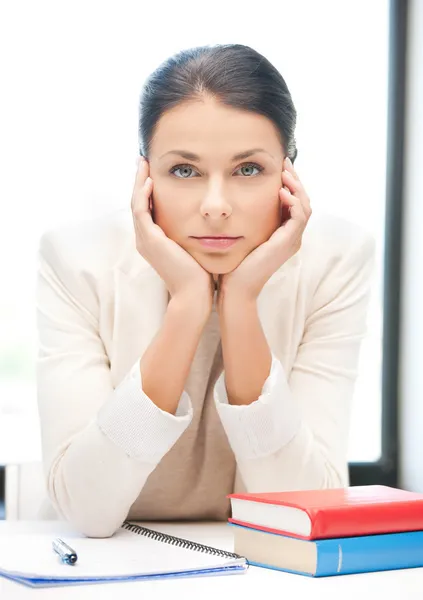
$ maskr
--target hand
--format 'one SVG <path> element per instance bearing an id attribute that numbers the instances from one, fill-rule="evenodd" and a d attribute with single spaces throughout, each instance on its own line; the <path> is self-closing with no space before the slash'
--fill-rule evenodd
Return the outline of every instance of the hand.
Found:
<path id="1" fill-rule="evenodd" d="M 138 251 L 150 264 L 164 281 L 172 298 L 176 296 L 188 301 L 193 298 L 196 303 L 200 302 L 199 295 L 204 294 L 201 299 L 201 303 L 211 311 L 213 301 L 214 285 L 211 275 L 201 267 L 195 259 L 178 244 L 166 236 L 163 230 L 153 221 L 152 214 L 151 196 L 153 188 L 153 182 L 149 175 L 149 165 L 146 159 L 140 156 L 131 202 L 132 213 L 136 235 L 136 247 Z"/>
<path id="2" fill-rule="evenodd" d="M 238 267 L 231 272 L 222 276 L 219 281 L 218 306 L 229 290 L 235 291 L 252 300 L 256 299 L 265 284 L 272 274 L 300 249 L 304 230 L 312 213 L 308 196 L 295 171 L 289 157 L 284 160 L 284 169 L 282 173 L 282 181 L 283 185 L 279 192 L 282 207 L 282 224 L 272 235 L 268 240 L 256 248 L 242 261 Z"/>

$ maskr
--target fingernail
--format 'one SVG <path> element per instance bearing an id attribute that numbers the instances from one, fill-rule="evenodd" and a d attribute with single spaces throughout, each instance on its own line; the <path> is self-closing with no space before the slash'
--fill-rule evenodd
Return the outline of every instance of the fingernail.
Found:
<path id="1" fill-rule="evenodd" d="M 289 157 L 285 157 L 287 158 L 285 159 L 288 165 L 288 166 L 292 167 L 293 166 L 291 161 Z"/>

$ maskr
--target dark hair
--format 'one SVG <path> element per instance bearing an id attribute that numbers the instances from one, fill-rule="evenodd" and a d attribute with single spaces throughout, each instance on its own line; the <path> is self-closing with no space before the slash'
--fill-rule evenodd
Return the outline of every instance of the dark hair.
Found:
<path id="1" fill-rule="evenodd" d="M 297 155 L 295 136 L 296 112 L 289 90 L 281 74 L 267 59 L 249 46 L 238 44 L 225 44 L 227 45 L 201 46 L 181 51 L 164 62 L 147 78 L 140 96 L 139 109 L 139 152 L 148 158 L 155 129 L 160 117 L 168 110 L 181 103 L 200 99 L 205 95 L 210 95 L 223 104 L 232 107 L 264 115 L 272 121 L 279 132 L 281 143 L 290 159 L 294 162 Z"/>

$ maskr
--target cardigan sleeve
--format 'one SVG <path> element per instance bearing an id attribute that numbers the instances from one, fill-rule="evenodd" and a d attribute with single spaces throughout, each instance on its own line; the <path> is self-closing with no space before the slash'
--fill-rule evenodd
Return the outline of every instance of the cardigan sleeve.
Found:
<path id="1" fill-rule="evenodd" d="M 37 322 L 39 345 L 36 370 L 37 396 L 40 420 L 44 467 L 47 480 L 47 492 L 56 511 L 90 537 L 108 537 L 119 528 L 142 489 L 149 475 L 190 424 L 192 417 L 191 401 L 186 393 L 182 395 L 175 415 L 162 411 L 143 393 L 139 362 L 135 363 L 121 383 L 114 389 L 112 385 L 109 360 L 98 330 L 98 323 L 91 306 L 87 308 L 80 298 L 85 294 L 72 292 L 63 279 L 70 270 L 60 265 L 60 252 L 51 253 L 56 247 L 42 238 L 39 254 L 39 266 L 37 280 Z M 84 285 L 82 277 L 78 277 L 78 290 Z"/>
<path id="2" fill-rule="evenodd" d="M 272 353 L 272 367 L 259 398 L 248 406 L 228 405 L 223 372 L 215 385 L 214 396 L 216 407 L 236 458 L 242 479 L 248 491 L 278 491 L 294 489 L 315 489 L 329 487 L 343 487 L 349 485 L 348 466 L 348 445 L 350 414 L 357 372 L 361 342 L 367 330 L 367 316 L 375 254 L 374 238 L 366 233 L 333 264 L 318 285 L 313 297 L 311 310 L 306 320 L 303 334 L 291 372 L 287 374 L 278 359 Z"/>

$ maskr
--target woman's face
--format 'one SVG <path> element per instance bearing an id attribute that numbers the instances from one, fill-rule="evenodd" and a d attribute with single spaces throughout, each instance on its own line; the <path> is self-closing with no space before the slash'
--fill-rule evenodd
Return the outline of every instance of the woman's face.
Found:
<path id="1" fill-rule="evenodd" d="M 270 120 L 263 116 L 225 106 L 209 98 L 200 101 L 185 103 L 166 112 L 159 121 L 152 141 L 149 160 L 151 176 L 154 182 L 153 197 L 154 220 L 168 236 L 190 253 L 207 272 L 214 274 L 225 274 L 235 269 L 250 252 L 268 239 L 281 223 L 281 213 L 279 193 L 284 155 L 276 128 Z M 199 237 L 233 236 L 239 238 L 232 242 L 200 240 Z M 243 157 L 235 156 L 244 153 Z"/>

